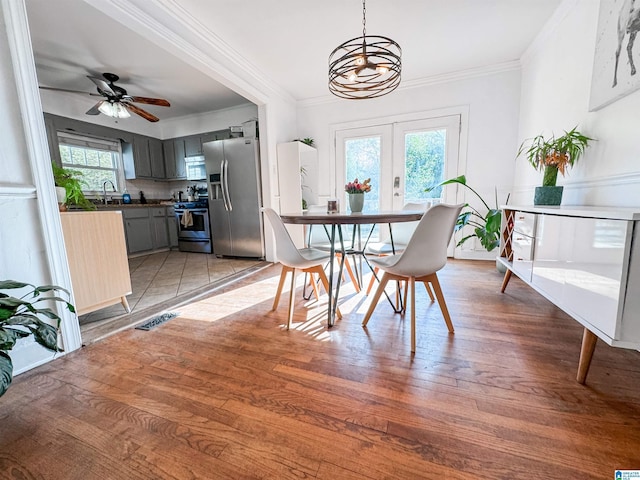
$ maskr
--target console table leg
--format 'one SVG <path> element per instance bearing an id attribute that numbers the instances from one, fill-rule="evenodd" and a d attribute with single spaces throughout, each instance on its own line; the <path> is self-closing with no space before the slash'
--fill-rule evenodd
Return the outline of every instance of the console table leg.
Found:
<path id="1" fill-rule="evenodd" d="M 501 293 L 504 293 L 512 275 L 512 271 L 509 269 L 507 269 L 504 277 L 501 289 Z"/>
<path id="2" fill-rule="evenodd" d="M 586 379 L 598 337 L 586 328 L 584 328 L 583 336 L 578 369 L 577 380 L 580 384 L 585 384 Z"/>

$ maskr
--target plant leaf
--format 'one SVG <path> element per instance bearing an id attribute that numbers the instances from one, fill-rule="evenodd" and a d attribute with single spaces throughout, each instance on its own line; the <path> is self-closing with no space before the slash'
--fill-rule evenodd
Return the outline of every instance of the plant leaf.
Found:
<path id="1" fill-rule="evenodd" d="M 14 347 L 16 342 L 19 338 L 23 338 L 29 335 L 29 332 L 21 331 L 9 328 L 0 328 L 0 351 L 9 351 Z"/>
<path id="2" fill-rule="evenodd" d="M 34 335 L 36 342 L 50 350 L 56 351 L 60 351 L 57 345 L 57 340 L 58 334 L 57 329 L 52 326 L 45 323 L 40 323 L 37 328 L 29 327 L 29 328 Z"/>
<path id="3" fill-rule="evenodd" d="M 37 295 L 37 294 L 52 291 L 60 291 L 65 293 L 70 296 L 70 292 L 66 289 L 62 287 L 54 285 L 46 285 L 44 286 L 40 286 L 34 289 L 34 294 Z"/>
<path id="4" fill-rule="evenodd" d="M 4 394 L 10 385 L 12 381 L 13 366 L 11 359 L 8 354 L 3 351 L 0 351 L 0 397 Z"/>
<path id="5" fill-rule="evenodd" d="M 34 287 L 34 285 L 26 283 L 16 281 L 12 280 L 2 280 L 4 281 L 0 281 L 0 289 L 3 290 L 11 289 L 22 288 L 29 286 L 30 287 Z"/>

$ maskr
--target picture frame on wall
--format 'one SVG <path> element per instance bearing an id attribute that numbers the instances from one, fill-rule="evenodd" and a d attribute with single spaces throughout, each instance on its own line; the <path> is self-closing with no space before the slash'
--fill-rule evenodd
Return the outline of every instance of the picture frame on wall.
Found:
<path id="1" fill-rule="evenodd" d="M 593 70 L 589 110 L 593 111 L 598 110 L 622 98 L 640 88 L 640 38 L 635 42 L 636 34 L 640 32 L 640 2 L 635 0 L 600 0 L 600 7 Z"/>

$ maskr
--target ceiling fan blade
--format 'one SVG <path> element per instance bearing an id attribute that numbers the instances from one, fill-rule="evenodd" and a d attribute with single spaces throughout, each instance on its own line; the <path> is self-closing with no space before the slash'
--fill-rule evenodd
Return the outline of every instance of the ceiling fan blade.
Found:
<path id="1" fill-rule="evenodd" d="M 39 86 L 40 89 L 55 91 L 65 92 L 70 93 L 76 93 L 93 96 L 100 96 L 99 94 L 95 93 L 86 92 L 67 89 L 56 88 L 52 87 Z"/>
<path id="2" fill-rule="evenodd" d="M 147 104 L 159 106 L 170 107 L 170 103 L 166 99 L 154 98 L 135 96 L 130 96 L 130 100 L 137 103 Z"/>
<path id="3" fill-rule="evenodd" d="M 121 102 L 126 108 L 133 112 L 151 122 L 155 122 L 159 121 L 159 118 L 144 110 L 132 104 L 124 102 Z"/>
<path id="4" fill-rule="evenodd" d="M 98 89 L 110 95 L 115 96 L 117 95 L 110 86 L 105 80 L 90 76 L 86 76 L 98 87 Z"/>
<path id="5" fill-rule="evenodd" d="M 96 104 L 90 109 L 85 113 L 88 115 L 98 115 L 102 112 L 99 111 L 99 107 L 102 105 L 103 101 L 101 101 Z"/>

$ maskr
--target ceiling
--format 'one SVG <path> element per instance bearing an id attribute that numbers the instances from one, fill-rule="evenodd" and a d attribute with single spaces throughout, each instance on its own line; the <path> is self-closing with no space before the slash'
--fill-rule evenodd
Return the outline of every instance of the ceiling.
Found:
<path id="1" fill-rule="evenodd" d="M 245 103 L 247 100 L 82 0 L 26 0 L 39 83 L 45 86 L 91 92 L 95 86 L 85 77 L 111 71 L 121 77 L 120 83 L 131 95 L 167 98 L 173 105 L 169 108 L 150 106 L 145 108 L 162 119 L 182 116 L 226 108 Z M 296 101 L 329 95 L 326 83 L 328 55 L 337 45 L 362 33 L 362 3 L 355 0 L 324 0 L 320 2 L 293 0 L 217 0 L 213 2 L 198 0 L 178 0 L 173 5 L 190 18 L 195 29 L 200 26 L 216 34 L 241 58 L 241 62 L 256 68 L 267 79 L 287 91 Z M 403 81 L 427 79 L 434 76 L 518 60 L 562 0 L 368 0 L 367 5 L 367 34 L 390 36 L 402 46 Z M 87 110 L 95 103 L 96 98 L 87 96 Z"/>

